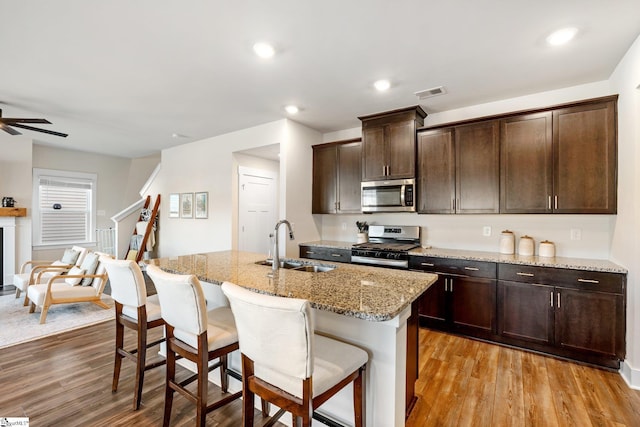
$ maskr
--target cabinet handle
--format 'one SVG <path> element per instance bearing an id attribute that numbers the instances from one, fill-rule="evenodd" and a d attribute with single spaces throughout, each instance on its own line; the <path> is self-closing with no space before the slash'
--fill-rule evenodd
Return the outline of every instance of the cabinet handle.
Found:
<path id="1" fill-rule="evenodd" d="M 520 272 L 515 273 L 520 276 L 533 277 L 534 277 L 534 274 L 530 273 Z"/>
<path id="2" fill-rule="evenodd" d="M 332 253 L 331 256 L 334 257 L 341 257 L 341 254 Z"/>
<path id="3" fill-rule="evenodd" d="M 455 199 L 451 199 L 451 210 L 454 211 L 455 211 Z"/>
<path id="4" fill-rule="evenodd" d="M 599 280 L 586 279 L 578 278 L 577 281 L 583 283 L 595 284 L 599 284 L 600 283 Z"/>
<path id="5" fill-rule="evenodd" d="M 308 254 L 313 254 L 316 252 L 310 251 L 305 252 Z"/>
<path id="6" fill-rule="evenodd" d="M 448 287 L 447 283 L 448 279 L 446 277 L 444 280 L 444 289 L 446 293 L 448 291 Z"/>
<path id="7" fill-rule="evenodd" d="M 561 308 L 561 297 L 559 291 L 557 294 L 557 307 L 558 309 Z"/>
<path id="8" fill-rule="evenodd" d="M 473 267 L 464 267 L 465 270 L 475 271 L 479 271 L 479 268 Z"/>
<path id="9" fill-rule="evenodd" d="M 453 292 L 453 279 L 448 279 L 450 280 L 449 289 L 450 292 Z"/>
<path id="10" fill-rule="evenodd" d="M 432 263 L 421 262 L 421 265 L 424 266 L 432 267 L 435 265 Z"/>
<path id="11" fill-rule="evenodd" d="M 553 299 L 553 291 L 551 291 L 550 294 L 550 306 L 552 309 L 554 305 L 553 302 L 554 302 Z"/>
<path id="12" fill-rule="evenodd" d="M 337 210 L 340 210 L 340 204 L 339 200 L 336 204 L 337 206 Z"/>
<path id="13" fill-rule="evenodd" d="M 558 210 L 558 197 L 556 194 L 554 197 L 554 209 Z"/>
<path id="14" fill-rule="evenodd" d="M 551 200 L 552 198 L 550 194 L 548 197 L 548 209 L 551 210 L 552 208 L 552 204 Z"/>

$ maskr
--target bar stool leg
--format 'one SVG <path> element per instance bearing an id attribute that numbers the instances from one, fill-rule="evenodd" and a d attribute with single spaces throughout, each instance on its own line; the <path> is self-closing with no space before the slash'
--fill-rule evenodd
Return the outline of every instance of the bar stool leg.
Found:
<path id="1" fill-rule="evenodd" d="M 171 385 L 175 380 L 176 356 L 174 351 L 170 348 L 171 344 L 169 342 L 169 334 L 167 334 L 167 346 L 166 354 L 167 352 L 166 372 L 165 395 L 165 399 L 163 423 L 163 427 L 169 427 L 171 415 L 171 412 L 174 390 Z"/>
<path id="2" fill-rule="evenodd" d="M 124 325 L 120 322 L 120 318 L 122 311 L 122 305 L 117 302 L 115 303 L 116 309 L 116 327 L 115 350 L 114 370 L 112 386 L 112 392 L 116 392 L 118 385 L 121 366 L 123 356 L 121 352 L 123 348 L 124 342 Z"/>
<path id="3" fill-rule="evenodd" d="M 134 400 L 133 404 L 134 410 L 138 410 L 140 406 L 145 372 L 146 360 L 147 332 L 147 327 L 146 310 L 144 306 L 138 308 L 138 328 L 137 332 L 138 336 L 137 345 L 136 370 L 136 380 L 134 392 Z"/>

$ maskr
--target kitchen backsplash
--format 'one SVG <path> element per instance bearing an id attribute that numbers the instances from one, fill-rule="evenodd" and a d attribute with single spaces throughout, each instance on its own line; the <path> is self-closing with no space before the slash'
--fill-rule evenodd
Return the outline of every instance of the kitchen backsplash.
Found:
<path id="1" fill-rule="evenodd" d="M 595 259 L 608 259 L 610 255 L 611 241 L 616 219 L 615 215 L 423 215 L 406 213 L 395 214 L 349 215 L 317 215 L 321 228 L 321 238 L 325 240 L 356 241 L 357 233 L 356 221 L 366 221 L 370 224 L 399 225 L 421 225 L 422 244 L 440 248 L 473 250 L 499 252 L 500 232 L 507 229 L 514 232 L 516 239 L 516 252 L 518 239 L 524 235 L 531 236 L 535 242 L 535 255 L 538 255 L 539 242 L 545 240 L 555 242 L 556 256 Z M 490 236 L 483 235 L 487 227 L 491 228 Z"/>

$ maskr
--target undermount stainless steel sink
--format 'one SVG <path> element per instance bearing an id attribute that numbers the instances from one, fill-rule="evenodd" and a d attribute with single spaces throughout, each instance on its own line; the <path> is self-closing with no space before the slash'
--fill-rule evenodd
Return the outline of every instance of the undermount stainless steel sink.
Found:
<path id="1" fill-rule="evenodd" d="M 333 270 L 337 267 L 333 265 L 325 265 L 311 264 L 300 262 L 288 260 L 283 260 L 279 262 L 280 268 L 290 270 L 309 272 L 316 272 L 316 273 L 329 271 Z M 273 263 L 273 259 L 265 259 L 267 260 L 257 261 L 256 264 L 261 265 L 272 267 Z"/>

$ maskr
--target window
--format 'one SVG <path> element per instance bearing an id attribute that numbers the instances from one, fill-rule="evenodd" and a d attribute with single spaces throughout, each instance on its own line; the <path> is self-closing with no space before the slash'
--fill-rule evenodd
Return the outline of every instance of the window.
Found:
<path id="1" fill-rule="evenodd" d="M 95 214 L 97 178 L 96 174 L 40 169 L 34 169 L 33 174 L 33 242 L 34 246 L 45 246 L 79 244 L 86 244 L 93 241 L 93 232 L 96 221 Z"/>

